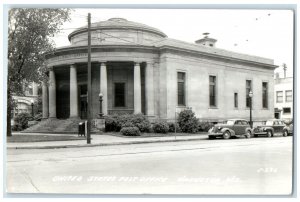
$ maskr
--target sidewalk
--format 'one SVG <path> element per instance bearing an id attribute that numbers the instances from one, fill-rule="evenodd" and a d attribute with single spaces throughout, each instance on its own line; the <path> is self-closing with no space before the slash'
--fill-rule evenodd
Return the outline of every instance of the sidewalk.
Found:
<path id="1" fill-rule="evenodd" d="M 67 148 L 85 147 L 102 146 L 121 145 L 136 144 L 149 143 L 168 142 L 185 141 L 200 140 L 207 139 L 207 134 L 201 134 L 184 136 L 175 136 L 174 133 L 167 136 L 161 137 L 120 137 L 111 135 L 103 134 L 91 134 L 91 144 L 87 144 L 86 138 L 85 140 L 56 141 L 40 142 L 11 142 L 7 143 L 7 149 L 44 149 Z M 32 135 L 46 135 L 43 133 L 32 133 Z M 46 134 L 49 135 L 64 135 L 62 134 Z M 71 136 L 77 136 L 76 134 Z"/>

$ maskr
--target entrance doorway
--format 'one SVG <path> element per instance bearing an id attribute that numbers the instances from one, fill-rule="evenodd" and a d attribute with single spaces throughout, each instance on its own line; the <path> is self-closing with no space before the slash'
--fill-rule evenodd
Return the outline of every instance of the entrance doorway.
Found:
<path id="1" fill-rule="evenodd" d="M 87 119 L 87 85 L 80 85 L 79 89 L 80 93 L 79 91 L 80 99 L 79 99 L 80 101 L 80 118 L 83 119 Z"/>
<path id="2" fill-rule="evenodd" d="M 276 119 L 280 119 L 280 112 L 275 112 L 275 114 L 274 114 Z"/>

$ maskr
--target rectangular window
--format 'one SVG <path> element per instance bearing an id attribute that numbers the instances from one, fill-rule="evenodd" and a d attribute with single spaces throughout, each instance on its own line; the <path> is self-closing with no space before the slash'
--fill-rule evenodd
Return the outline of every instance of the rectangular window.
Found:
<path id="1" fill-rule="evenodd" d="M 276 91 L 276 102 L 278 103 L 282 103 L 283 101 L 283 91 Z"/>
<path id="2" fill-rule="evenodd" d="M 268 108 L 268 83 L 266 82 L 262 82 L 262 107 L 264 108 Z"/>
<path id="3" fill-rule="evenodd" d="M 125 83 L 117 83 L 113 84 L 115 85 L 114 93 L 115 97 L 114 101 L 115 107 L 125 107 Z"/>
<path id="4" fill-rule="evenodd" d="M 185 73 L 181 72 L 178 72 L 177 75 L 177 89 L 178 93 L 177 91 L 178 97 L 178 105 L 182 105 L 185 106 Z"/>
<path id="5" fill-rule="evenodd" d="M 289 108 L 283 108 L 283 114 L 290 114 L 291 112 L 291 108 L 287 107 Z"/>
<path id="6" fill-rule="evenodd" d="M 237 108 L 238 108 L 238 93 L 234 93 L 234 107 Z"/>
<path id="7" fill-rule="evenodd" d="M 209 76 L 209 97 L 210 95 L 209 100 L 210 106 L 215 107 L 216 107 L 216 76 Z"/>
<path id="8" fill-rule="evenodd" d="M 293 94 L 292 96 L 292 90 L 288 90 L 286 91 L 285 92 L 285 97 L 286 95 L 285 100 L 287 102 L 292 102 L 293 100 L 293 96 L 292 98 Z"/>
<path id="9" fill-rule="evenodd" d="M 250 99 L 249 94 L 251 90 L 252 92 L 252 81 L 250 80 L 246 80 L 246 107 L 250 107 Z"/>

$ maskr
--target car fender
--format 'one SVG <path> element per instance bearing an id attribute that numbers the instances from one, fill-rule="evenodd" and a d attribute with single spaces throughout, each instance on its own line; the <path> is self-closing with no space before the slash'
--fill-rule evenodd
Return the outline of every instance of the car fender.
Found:
<path id="1" fill-rule="evenodd" d="M 274 129 L 271 127 L 264 127 L 264 131 L 272 130 L 271 131 L 273 135 L 274 133 Z"/>
<path id="2" fill-rule="evenodd" d="M 287 126 L 286 125 L 283 129 L 283 131 L 289 131 L 289 127 Z"/>
<path id="3" fill-rule="evenodd" d="M 235 134 L 234 130 L 233 130 L 229 128 L 222 128 L 221 131 L 222 133 L 226 133 L 224 132 L 229 131 L 231 134 L 231 136 L 235 136 Z"/>
<path id="4" fill-rule="evenodd" d="M 245 130 L 245 135 L 249 130 L 252 136 L 253 133 L 254 135 L 254 129 L 251 129 L 251 127 L 247 127 Z"/>

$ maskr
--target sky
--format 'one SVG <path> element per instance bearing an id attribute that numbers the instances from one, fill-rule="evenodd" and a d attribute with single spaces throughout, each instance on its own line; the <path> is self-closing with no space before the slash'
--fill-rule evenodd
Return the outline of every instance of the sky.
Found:
<path id="1" fill-rule="evenodd" d="M 274 64 L 280 66 L 274 71 L 279 73 L 283 77 L 283 71 L 282 64 L 285 63 L 288 67 L 287 72 L 287 76 L 293 76 L 293 12 L 289 10 L 266 10 L 236 9 L 232 10 L 218 9 L 73 9 L 71 17 L 71 21 L 64 24 L 60 33 L 55 36 L 54 40 L 57 46 L 66 46 L 70 44 L 67 38 L 68 34 L 75 30 L 76 28 L 87 25 L 87 14 L 91 12 L 91 22 L 95 22 L 108 20 L 109 18 L 120 17 L 128 20 L 145 24 L 160 29 L 170 38 L 192 43 L 203 37 L 203 33 L 207 32 L 210 33 L 210 37 L 217 39 L 216 47 L 219 48 L 241 53 L 274 59 Z"/>

